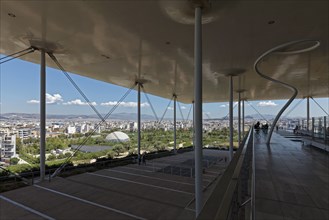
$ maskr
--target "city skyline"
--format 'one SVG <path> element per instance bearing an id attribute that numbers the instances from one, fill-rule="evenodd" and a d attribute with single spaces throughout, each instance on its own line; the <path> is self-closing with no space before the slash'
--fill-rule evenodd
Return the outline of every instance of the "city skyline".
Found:
<path id="1" fill-rule="evenodd" d="M 15 59 L 0 66 L 0 79 L 1 86 L 0 113 L 39 113 L 39 65 L 18 59 Z M 63 73 L 59 70 L 51 68 L 47 68 L 47 114 L 61 114 L 65 115 L 70 114 L 85 114 L 90 115 L 94 113 L 87 103 L 65 77 Z M 127 90 L 126 88 L 74 74 L 69 74 L 89 99 L 90 101 L 101 114 L 106 113 L 111 109 Z M 287 100 L 259 100 L 245 102 L 245 115 L 257 114 L 254 108 L 262 114 L 267 114 L 276 115 Z M 151 108 L 153 106 L 158 117 L 162 116 L 168 106 L 166 117 L 171 116 L 173 109 L 173 101 L 168 108 L 169 99 L 162 98 L 148 94 L 151 102 L 152 106 L 148 102 L 144 94 L 142 94 L 141 104 L 142 110 L 142 114 L 154 115 Z M 214 103 L 203 103 L 204 118 L 220 118 L 226 116 L 228 112 L 228 102 L 218 102 Z M 131 92 L 114 113 L 136 113 L 137 109 L 137 90 L 132 90 Z M 284 117 L 288 112 L 290 117 L 306 117 L 306 100 L 296 99 L 285 112 Z M 310 100 L 310 109 L 312 118 L 327 115 L 313 100 Z M 184 118 L 186 118 L 190 108 L 191 104 L 180 103 L 177 105 L 177 117 L 181 118 L 180 110 L 178 108 L 181 108 Z M 329 102 L 328 97 L 324 98 L 314 98 L 321 105 L 324 110 L 328 112 L 329 106 Z M 298 103 L 298 107 L 289 113 L 289 111 Z M 236 107 L 233 114 L 237 115 L 237 109 Z M 249 106 L 250 103 L 253 107 Z"/>

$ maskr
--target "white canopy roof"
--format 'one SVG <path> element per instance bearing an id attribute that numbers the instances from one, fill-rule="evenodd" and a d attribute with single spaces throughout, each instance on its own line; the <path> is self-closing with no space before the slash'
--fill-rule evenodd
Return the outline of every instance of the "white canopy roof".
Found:
<path id="1" fill-rule="evenodd" d="M 146 92 L 169 99 L 176 92 L 179 101 L 189 103 L 193 100 L 194 50 L 194 26 L 190 24 L 194 9 L 187 6 L 188 1 L 164 1 L 136 0 L 114 1 L 1 1 L 1 12 L 0 53 L 9 54 L 33 46 L 44 46 L 53 51 L 58 60 L 67 71 L 125 87 L 131 87 L 137 78 L 147 80 L 144 85 Z M 315 39 L 321 42 L 321 46 L 311 52 L 293 55 L 270 55 L 261 65 L 264 74 L 294 85 L 299 91 L 298 97 L 310 96 L 319 97 L 328 97 L 329 92 L 328 49 L 329 30 L 328 11 L 328 1 L 315 0 L 309 1 L 250 1 L 212 1 L 212 7 L 204 11 L 204 18 L 209 20 L 203 26 L 203 102 L 227 101 L 229 96 L 228 91 L 228 79 L 221 74 L 235 68 L 243 69 L 246 73 L 234 79 L 234 90 L 246 89 L 242 96 L 250 100 L 275 99 L 284 99 L 290 97 L 291 91 L 259 77 L 253 70 L 253 63 L 263 52 L 285 42 L 302 39 Z M 40 63 L 40 53 L 36 52 L 21 58 L 32 62 Z M 46 65 L 57 68 L 49 57 Z"/>

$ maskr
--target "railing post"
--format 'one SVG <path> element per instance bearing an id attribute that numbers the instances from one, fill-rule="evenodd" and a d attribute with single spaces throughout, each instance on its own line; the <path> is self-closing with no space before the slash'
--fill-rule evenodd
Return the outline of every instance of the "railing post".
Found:
<path id="1" fill-rule="evenodd" d="M 40 77 L 40 180 L 44 182 L 45 176 L 45 163 L 46 143 L 46 65 L 45 50 L 41 48 L 41 56 Z"/>
<path id="2" fill-rule="evenodd" d="M 308 95 L 307 100 L 307 117 L 306 126 L 306 130 L 309 131 L 309 127 L 310 113 L 310 105 L 309 98 L 310 98 Z"/>
<path id="3" fill-rule="evenodd" d="M 315 128 L 315 119 L 316 118 L 312 117 L 312 140 L 314 140 Z"/>
<path id="4" fill-rule="evenodd" d="M 328 117 L 324 116 L 324 120 L 323 124 L 324 128 L 324 144 L 328 143 L 327 142 L 327 134 L 328 136 L 327 131 L 327 118 Z"/>
<path id="5" fill-rule="evenodd" d="M 138 153 L 137 151 L 138 157 L 138 163 L 140 166 L 140 162 L 139 162 L 141 157 L 140 153 L 141 147 L 141 86 L 140 82 L 138 82 L 138 86 L 137 101 L 137 123 L 138 133 L 137 137 L 138 147 Z"/>

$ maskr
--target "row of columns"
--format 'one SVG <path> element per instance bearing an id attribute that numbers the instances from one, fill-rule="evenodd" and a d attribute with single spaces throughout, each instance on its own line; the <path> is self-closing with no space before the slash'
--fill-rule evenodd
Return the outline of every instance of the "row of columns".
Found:
<path id="1" fill-rule="evenodd" d="M 195 160 L 195 190 L 196 212 L 196 216 L 198 216 L 202 208 L 202 168 L 202 127 L 203 129 L 202 120 L 202 11 L 201 7 L 195 7 L 195 33 L 194 54 L 195 58 L 194 87 L 193 119 L 194 127 L 194 138 Z M 41 53 L 40 82 L 40 179 L 42 182 L 45 178 L 45 160 L 46 138 L 46 129 L 45 131 L 46 123 L 46 61 L 45 57 L 46 53 L 44 49 L 40 49 Z M 230 122 L 230 161 L 233 156 L 233 74 L 230 77 L 230 102 L 229 106 Z M 142 82 L 136 82 L 138 87 L 137 102 L 138 102 L 137 106 L 138 142 L 138 158 L 140 158 L 141 142 L 141 92 Z M 174 93 L 174 151 L 176 154 L 176 105 L 177 97 Z M 239 94 L 239 105 L 238 109 L 239 121 L 238 129 L 239 135 L 239 144 L 241 141 L 241 124 L 240 119 L 241 115 L 240 111 L 241 105 L 240 92 Z M 242 122 L 243 134 L 244 130 L 244 101 L 242 107 L 243 106 L 242 113 L 243 117 Z"/>

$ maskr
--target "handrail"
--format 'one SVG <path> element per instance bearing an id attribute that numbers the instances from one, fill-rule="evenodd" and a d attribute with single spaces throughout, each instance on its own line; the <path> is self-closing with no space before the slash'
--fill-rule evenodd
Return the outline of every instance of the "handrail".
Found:
<path id="1" fill-rule="evenodd" d="M 254 138 L 253 137 L 252 144 L 252 163 L 251 186 L 251 205 L 250 220 L 255 220 L 255 213 L 256 215 L 255 208 L 255 201 L 256 203 L 255 196 L 255 151 L 254 146 L 255 146 L 254 142 Z"/>
<path id="2" fill-rule="evenodd" d="M 233 205 L 233 201 L 244 199 L 242 198 L 246 196 L 240 194 L 241 198 L 237 198 L 237 190 L 241 183 L 242 179 L 241 175 L 244 168 L 247 168 L 244 163 L 248 162 L 249 151 L 252 143 L 253 137 L 253 128 L 251 128 L 248 134 L 245 138 L 241 146 L 235 154 L 232 160 L 225 171 L 220 180 L 219 180 L 212 193 L 206 202 L 200 214 L 197 219 L 219 219 L 223 220 L 230 219 L 233 212 L 239 209 L 244 207 L 240 206 L 238 201 Z M 245 202 L 242 200 L 241 204 Z"/>

